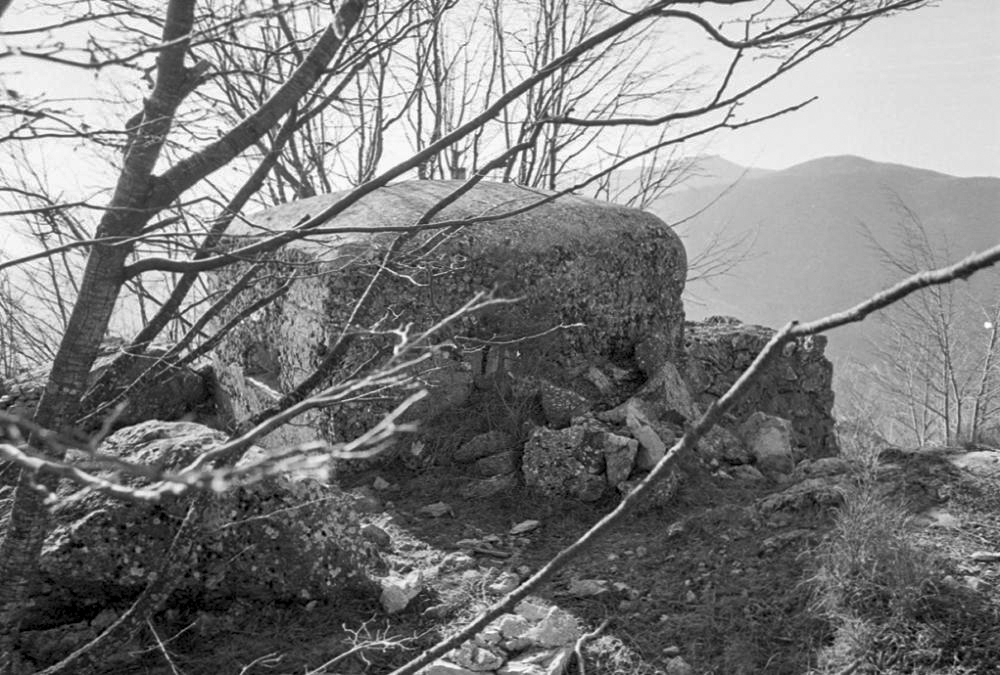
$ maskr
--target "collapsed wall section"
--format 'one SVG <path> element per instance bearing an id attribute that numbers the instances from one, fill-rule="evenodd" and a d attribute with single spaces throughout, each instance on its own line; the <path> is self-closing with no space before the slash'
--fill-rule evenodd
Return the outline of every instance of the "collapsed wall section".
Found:
<path id="1" fill-rule="evenodd" d="M 834 456 L 838 450 L 834 432 L 832 376 L 833 366 L 824 354 L 827 339 L 823 336 L 811 336 L 786 344 L 781 354 L 770 363 L 733 411 L 736 424 L 740 424 L 757 411 L 787 419 L 792 423 L 793 441 L 805 450 L 808 457 Z M 688 322 L 684 328 L 687 359 L 685 376 L 693 393 L 703 408 L 722 396 L 750 364 L 776 331 L 765 327 L 745 324 L 731 317 L 712 317 L 703 322 Z"/>

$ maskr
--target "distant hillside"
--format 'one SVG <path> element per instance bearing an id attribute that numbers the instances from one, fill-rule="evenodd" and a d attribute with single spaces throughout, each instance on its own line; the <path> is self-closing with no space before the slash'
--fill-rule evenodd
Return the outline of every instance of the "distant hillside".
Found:
<path id="1" fill-rule="evenodd" d="M 688 176 L 686 176 L 683 185 L 684 189 L 702 188 L 712 186 L 724 186 L 733 184 L 742 180 L 758 178 L 774 173 L 772 170 L 741 166 L 716 155 L 709 155 L 696 158 Z"/>
<path id="2" fill-rule="evenodd" d="M 913 211 L 932 234 L 948 237 L 953 261 L 1000 241 L 1000 178 L 960 178 L 913 167 L 875 162 L 850 155 L 813 160 L 781 171 L 745 170 L 722 159 L 711 158 L 721 180 L 707 182 L 704 177 L 656 202 L 650 209 L 672 224 L 696 214 L 678 227 L 692 257 L 716 236 L 756 238 L 751 257 L 728 276 L 690 285 L 687 312 L 694 318 L 726 313 L 750 322 L 779 326 L 793 318 L 804 320 L 853 305 L 887 284 L 891 276 L 883 269 L 863 230 L 866 226 L 882 244 L 893 246 L 896 227 L 904 217 L 899 204 Z M 831 335 L 831 355 L 864 357 L 866 331 L 846 329 Z M 1000 292 L 996 279 L 975 281 L 974 291 L 995 296 Z"/>

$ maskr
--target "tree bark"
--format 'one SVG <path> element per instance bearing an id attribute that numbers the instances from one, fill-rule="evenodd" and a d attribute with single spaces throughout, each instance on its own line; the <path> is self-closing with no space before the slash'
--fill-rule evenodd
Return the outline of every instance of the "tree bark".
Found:
<path id="1" fill-rule="evenodd" d="M 110 204 L 97 229 L 97 238 L 137 234 L 154 213 L 146 207 L 152 184 L 152 173 L 188 81 L 188 73 L 183 64 L 189 45 L 184 38 L 190 34 L 194 19 L 195 0 L 172 0 L 167 9 L 163 40 L 166 45 L 157 58 L 157 85 L 144 104 L 139 126 L 126 152 L 124 164 Z M 34 420 L 39 426 L 63 432 L 73 427 L 91 368 L 97 356 L 125 278 L 123 272 L 130 248 L 126 246 L 95 245 L 91 250 L 71 316 L 52 365 Z M 35 476 L 22 469 L 14 494 L 5 534 L 0 547 L 0 672 L 14 669 L 19 624 L 27 607 L 32 578 L 48 526 L 48 514 L 44 498 L 55 490 L 58 480 L 52 476 Z M 41 451 L 58 460 L 63 460 L 64 452 L 41 447 Z"/>

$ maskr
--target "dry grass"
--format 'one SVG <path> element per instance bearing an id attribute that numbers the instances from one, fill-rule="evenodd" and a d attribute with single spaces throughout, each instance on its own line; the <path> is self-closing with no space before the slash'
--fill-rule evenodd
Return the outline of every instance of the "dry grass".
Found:
<path id="1" fill-rule="evenodd" d="M 957 584 L 948 575 L 955 563 L 922 544 L 906 505 L 891 495 L 877 479 L 878 452 L 863 445 L 847 443 L 844 448 L 863 468 L 856 483 L 845 493 L 845 503 L 835 517 L 833 528 L 813 553 L 816 569 L 809 581 L 813 594 L 812 612 L 828 621 L 833 631 L 832 643 L 819 652 L 816 673 L 897 673 L 958 674 L 989 672 L 997 663 L 997 613 L 982 597 Z"/>

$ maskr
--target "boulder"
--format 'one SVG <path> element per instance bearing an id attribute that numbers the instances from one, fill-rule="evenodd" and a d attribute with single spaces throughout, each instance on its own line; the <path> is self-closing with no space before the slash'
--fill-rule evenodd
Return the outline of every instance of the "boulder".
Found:
<path id="1" fill-rule="evenodd" d="M 606 480 L 609 486 L 614 487 L 623 481 L 627 480 L 633 469 L 638 451 L 638 440 L 610 433 L 604 433 L 602 445 L 605 459 Z"/>
<path id="2" fill-rule="evenodd" d="M 791 425 L 789 421 L 760 412 L 755 412 L 740 427 L 739 432 L 751 455 L 758 469 L 765 473 L 778 474 L 789 474 L 795 469 L 795 457 L 791 442 Z"/>
<path id="3" fill-rule="evenodd" d="M 549 496 L 566 497 L 588 501 L 595 501 L 603 495 L 607 486 L 605 479 L 605 458 L 601 440 L 604 432 L 591 430 L 584 426 L 578 425 L 559 430 L 552 430 L 544 427 L 536 428 L 525 444 L 522 466 L 526 485 Z"/>
<path id="4" fill-rule="evenodd" d="M 562 428 L 568 426 L 573 418 L 582 415 L 590 410 L 591 404 L 589 400 L 580 394 L 570 389 L 557 386 L 545 381 L 540 388 L 542 409 L 547 422 L 554 428 Z"/>
<path id="5" fill-rule="evenodd" d="M 751 455 L 745 444 L 733 433 L 717 425 L 699 439 L 697 446 L 699 454 L 707 461 L 714 460 L 722 464 L 737 465 L 748 464 L 751 460 Z"/>
<path id="6" fill-rule="evenodd" d="M 341 597 L 346 588 L 371 588 L 367 571 L 381 567 L 377 546 L 361 534 L 362 526 L 347 495 L 312 478 L 291 476 L 238 486 L 215 496 L 200 517 L 200 527 L 188 572 L 176 581 L 174 596 L 189 605 L 222 599 L 239 598 L 276 602 L 310 599 L 331 600 Z M 45 540 L 40 560 L 39 579 L 44 590 L 38 597 L 38 614 L 70 616 L 89 607 L 105 607 L 135 597 L 150 580 L 187 509 L 188 498 L 157 503 L 117 501 L 93 492 L 62 501 L 53 512 L 53 528 Z M 137 463 L 176 470 L 228 439 L 224 434 L 194 423 L 153 421 L 120 430 L 106 439 L 97 452 Z"/>
<path id="7" fill-rule="evenodd" d="M 205 375 L 187 367 L 176 367 L 159 360 L 168 350 L 164 347 L 155 347 L 136 359 L 128 370 L 118 376 L 119 382 L 129 386 L 153 368 L 162 368 L 163 372 L 133 394 L 125 393 L 123 400 L 125 404 L 117 413 L 111 428 L 116 429 L 150 420 L 177 420 L 209 403 L 209 387 Z M 45 385 L 47 374 L 40 371 L 20 381 L 6 383 L 0 390 L 0 410 L 29 419 L 33 416 Z M 97 358 L 88 378 L 88 386 L 93 386 L 114 361 L 118 351 L 106 351 Z M 98 414 L 83 426 L 89 430 L 100 428 L 106 415 Z M 125 390 L 124 386 L 102 392 L 102 400 L 111 400 Z M 8 431 L 0 426 L 0 441 L 6 438 Z"/>
<path id="8" fill-rule="evenodd" d="M 639 449 L 636 459 L 636 468 L 645 471 L 649 471 L 666 455 L 667 445 L 650 424 L 644 422 L 642 418 L 630 414 L 627 418 L 627 425 L 633 437 L 637 441 Z"/>
<path id="9" fill-rule="evenodd" d="M 368 301 L 352 316 L 356 300 L 364 293 L 380 261 L 398 233 L 365 233 L 368 228 L 413 225 L 427 210 L 462 184 L 454 181 L 408 181 L 372 192 L 333 218 L 326 226 L 363 230 L 319 235 L 295 242 L 277 252 L 251 293 L 244 294 L 218 319 L 223 323 L 294 274 L 296 278 L 286 294 L 229 332 L 215 353 L 219 372 L 238 365 L 244 376 L 279 392 L 287 391 L 314 369 L 350 317 L 354 326 L 369 327 L 391 315 L 392 326 L 412 323 L 411 335 L 438 323 L 480 290 L 521 301 L 495 305 L 447 324 L 437 335 L 439 343 L 455 345 L 439 362 L 413 369 L 432 393 L 411 416 L 428 422 L 436 413 L 453 410 L 467 389 L 466 374 L 473 380 L 502 372 L 530 374 L 580 394 L 568 380 L 583 379 L 598 393 L 610 384 L 608 377 L 586 380 L 587 364 L 630 363 L 638 341 L 656 333 L 667 359 L 682 358 L 683 309 L 680 297 L 686 273 L 686 254 L 675 232 L 650 213 L 568 195 L 517 215 L 442 233 L 415 231 L 386 274 L 369 290 Z M 380 391 L 378 396 L 308 413 L 301 426 L 318 430 L 331 441 L 357 437 L 410 392 Z M 483 182 L 436 216 L 441 221 L 459 222 L 529 206 L 546 193 L 513 185 Z M 251 217 L 241 235 L 287 227 L 339 201 L 343 193 L 289 203 Z M 356 338 L 331 380 L 340 378 L 391 347 L 393 337 L 383 332 Z M 225 288 L 246 269 L 238 264 L 216 273 L 214 284 Z M 300 441 L 291 427 L 267 437 L 263 444 L 276 446 Z M 548 411 L 561 426 L 578 406 L 558 407 L 550 396 Z M 237 388 L 235 398 L 254 404 L 255 396 L 239 391 L 240 377 L 225 377 L 224 386 Z M 443 385 L 434 379 L 442 371 L 449 373 Z"/>
<path id="10" fill-rule="evenodd" d="M 691 424 L 697 421 L 701 413 L 690 392 L 689 386 L 673 363 L 667 361 L 660 366 L 637 393 L 636 397 L 648 403 L 654 418 Z"/>
<path id="11" fill-rule="evenodd" d="M 405 575 L 391 574 L 380 580 L 381 589 L 380 602 L 384 610 L 391 615 L 402 611 L 409 605 L 410 601 L 418 595 L 424 588 L 424 579 L 421 570 L 415 570 Z"/>

